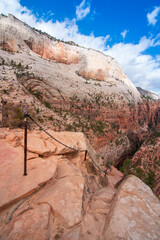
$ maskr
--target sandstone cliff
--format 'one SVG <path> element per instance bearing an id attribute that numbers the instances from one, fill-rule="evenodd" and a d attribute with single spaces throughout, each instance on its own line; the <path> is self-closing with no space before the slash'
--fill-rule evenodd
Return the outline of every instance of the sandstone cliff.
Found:
<path id="1" fill-rule="evenodd" d="M 138 151 L 137 151 L 133 157 L 132 162 L 133 166 L 136 166 L 137 171 L 139 171 L 139 173 L 145 181 L 145 173 L 148 173 L 148 177 L 146 182 L 149 181 L 150 181 L 150 185 L 154 190 L 155 194 L 160 198 L 160 132 L 158 131 L 153 131 L 147 138 Z"/>
<path id="2" fill-rule="evenodd" d="M 157 100 L 159 99 L 159 96 L 158 95 L 154 93 L 143 89 L 139 87 L 137 87 L 137 89 L 140 93 L 142 96 L 142 97 L 146 97 L 147 99 L 147 97 L 152 99 Z"/>
<path id="3" fill-rule="evenodd" d="M 0 16 L 0 29 L 1 33 L 0 38 L 0 95 L 1 99 L 0 108 L 0 126 L 12 128 L 19 127 L 23 127 L 23 110 L 28 109 L 31 114 L 42 126 L 59 131 L 80 131 L 84 132 L 103 161 L 104 165 L 108 162 L 115 166 L 120 167 L 125 159 L 133 156 L 146 139 L 153 129 L 159 129 L 160 115 L 160 101 L 153 101 L 149 98 L 141 98 L 141 96 L 135 87 L 123 72 L 121 68 L 114 59 L 99 52 L 59 41 L 48 35 L 32 28 L 17 19 L 10 14 L 8 17 Z M 35 128 L 35 125 L 30 123 L 30 128 Z M 154 163 L 154 156 L 150 159 Z M 158 176 L 156 182 L 160 182 Z"/>
<path id="4" fill-rule="evenodd" d="M 27 64 L 32 68 L 32 72 L 36 73 L 40 77 L 45 78 L 45 82 L 50 86 L 50 90 L 54 93 L 55 89 L 61 92 L 64 98 L 70 97 L 76 94 L 78 98 L 82 100 L 83 98 L 91 99 L 90 95 L 100 94 L 105 98 L 114 94 L 115 94 L 114 100 L 120 101 L 122 97 L 127 101 L 137 102 L 140 101 L 140 94 L 132 83 L 123 72 L 118 63 L 112 58 L 94 50 L 71 45 L 58 41 L 51 37 L 45 34 L 43 34 L 33 29 L 10 14 L 8 17 L 0 16 L 0 29 L 1 33 L 0 38 L 1 46 L 6 49 L 16 54 L 17 61 L 19 60 L 23 66 Z M 41 57 L 53 61 L 45 61 L 41 59 Z M 77 89 L 81 89 L 81 94 L 75 90 Z M 69 86 L 73 85 L 72 90 Z"/>

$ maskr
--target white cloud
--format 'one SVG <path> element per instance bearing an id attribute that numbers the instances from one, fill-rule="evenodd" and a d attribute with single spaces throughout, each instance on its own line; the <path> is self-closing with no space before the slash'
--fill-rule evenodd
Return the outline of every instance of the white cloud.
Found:
<path id="1" fill-rule="evenodd" d="M 127 30 L 123 30 L 125 31 L 121 32 L 121 34 L 123 38 L 124 40 L 126 36 L 126 34 L 129 32 Z"/>
<path id="2" fill-rule="evenodd" d="M 89 35 L 84 35 L 79 32 L 78 26 L 76 22 L 76 19 L 69 20 L 68 18 L 61 22 L 57 20 L 53 22 L 52 20 L 47 21 L 42 18 L 37 18 L 30 10 L 25 7 L 21 5 L 19 0 L 0 0 L 0 9 L 1 13 L 6 14 L 10 13 L 31 26 L 41 30 L 48 33 L 53 36 L 59 39 L 67 41 L 73 41 L 78 44 L 85 47 L 92 48 L 98 50 L 105 50 L 106 42 L 109 38 L 110 36 L 108 35 L 104 37 L 103 36 L 95 37 L 93 33 Z M 79 7 L 83 9 L 85 5 L 85 1 L 82 1 Z"/>
<path id="3" fill-rule="evenodd" d="M 108 41 L 110 37 L 109 35 L 105 36 L 95 37 L 93 33 L 89 35 L 84 35 L 80 33 L 77 24 L 76 19 L 71 20 L 67 19 L 61 22 L 52 20 L 48 21 L 43 18 L 39 18 L 35 15 L 27 8 L 22 6 L 18 0 L 0 0 L 0 11 L 4 14 L 10 13 L 14 15 L 21 20 L 36 28 L 46 32 L 57 38 L 67 41 L 71 40 L 80 45 L 83 46 L 101 51 L 106 54 L 113 56 L 121 65 L 124 71 L 134 84 L 143 88 L 149 90 L 157 92 L 160 97 L 160 55 L 153 57 L 150 55 L 144 54 L 144 51 L 152 47 L 159 46 L 160 44 L 160 34 L 153 38 L 149 38 L 149 39 L 145 37 L 141 38 L 138 44 L 126 43 L 121 43 L 115 44 L 111 47 L 106 46 Z"/>
<path id="4" fill-rule="evenodd" d="M 21 1 L 17 0 L 0 0 L 0 13 L 6 14 L 7 15 L 9 13 L 13 14 L 15 16 L 21 20 L 27 23 L 32 26 L 33 26 L 37 19 L 36 18 L 34 14 L 32 14 L 32 12 L 28 9 L 27 8 L 22 6 L 19 2 Z"/>
<path id="5" fill-rule="evenodd" d="M 159 94 L 160 92 L 160 62 L 159 55 L 155 58 L 150 55 L 149 55 L 142 53 L 153 45 L 154 39 L 147 39 L 146 37 L 142 37 L 144 38 L 141 38 L 138 44 L 133 44 L 129 43 L 127 44 L 121 43 L 113 45 L 106 53 L 112 56 L 120 63 L 123 68 L 123 69 L 126 74 L 132 81 L 136 86 L 139 86 L 147 90 L 153 91 L 153 90 Z"/>
<path id="6" fill-rule="evenodd" d="M 160 7 L 155 7 L 155 8 L 152 12 L 147 14 L 147 17 L 149 24 L 155 25 L 157 21 L 156 17 L 157 17 L 160 11 Z"/>
<path id="7" fill-rule="evenodd" d="M 156 57 L 157 61 L 160 61 L 160 55 L 157 55 Z"/>
<path id="8" fill-rule="evenodd" d="M 106 43 L 110 36 L 108 35 L 105 37 L 101 36 L 96 38 L 92 32 L 90 35 L 84 35 L 79 32 L 78 25 L 77 26 L 76 21 L 74 18 L 73 20 L 65 19 L 65 21 L 63 22 L 55 21 L 57 22 L 52 22 L 51 20 L 47 22 L 46 22 L 42 20 L 38 22 L 35 23 L 35 27 L 38 29 L 40 29 L 59 39 L 67 41 L 72 41 L 80 45 L 88 48 L 92 48 L 98 50 L 102 49 L 105 50 L 106 48 Z"/>
<path id="9" fill-rule="evenodd" d="M 80 5 L 76 7 L 76 14 L 77 20 L 81 20 L 87 16 L 90 12 L 90 4 L 85 2 L 85 0 L 83 0 L 80 4 Z"/>
<path id="10" fill-rule="evenodd" d="M 160 46 L 160 34 L 155 35 L 157 36 L 152 40 L 152 45 L 153 47 L 158 46 Z"/>

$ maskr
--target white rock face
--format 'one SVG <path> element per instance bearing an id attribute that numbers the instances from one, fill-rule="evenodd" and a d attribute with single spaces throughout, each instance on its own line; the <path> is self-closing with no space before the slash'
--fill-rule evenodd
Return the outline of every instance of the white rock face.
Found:
<path id="1" fill-rule="evenodd" d="M 150 99 L 158 100 L 159 98 L 159 96 L 155 93 L 145 90 L 139 87 L 137 87 L 137 89 L 140 93 L 142 96 L 152 98 Z"/>
<path id="2" fill-rule="evenodd" d="M 108 96 L 113 98 L 113 100 L 120 101 L 124 100 L 126 101 L 137 102 L 141 100 L 140 95 L 136 88 L 123 72 L 118 63 L 112 58 L 92 49 L 89 49 L 60 42 L 46 34 L 42 34 L 22 22 L 10 14 L 8 17 L 0 16 L 0 30 L 1 32 L 0 41 L 5 43 L 5 48 L 6 48 L 16 53 L 10 57 L 5 53 L 1 52 L 1 56 L 7 61 L 6 57 L 15 61 L 20 61 L 24 64 L 29 64 L 32 72 L 36 72 L 38 76 L 43 78 L 46 84 L 50 86 L 51 90 L 55 92 L 55 87 L 63 95 L 67 95 L 72 96 L 77 95 L 80 100 L 86 98 L 92 100 L 98 93 L 104 101 Z M 82 91 L 79 93 L 79 88 Z"/>

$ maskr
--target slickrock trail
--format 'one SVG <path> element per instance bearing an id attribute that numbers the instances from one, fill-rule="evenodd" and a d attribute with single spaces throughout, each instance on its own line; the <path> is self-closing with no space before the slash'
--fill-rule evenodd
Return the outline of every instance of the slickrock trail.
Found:
<path id="1" fill-rule="evenodd" d="M 98 240 L 137 239 L 141 240 L 146 239 L 160 239 L 160 203 L 153 193 L 150 188 L 134 176 L 130 175 L 115 189 L 115 185 L 123 178 L 123 174 L 112 167 L 110 172 L 106 177 L 96 169 L 88 155 L 86 161 L 84 161 L 84 152 L 76 152 L 61 145 L 40 131 L 34 130 L 28 132 L 28 147 L 27 156 L 28 176 L 23 176 L 23 131 L 18 129 L 16 130 L 10 130 L 3 128 L 0 133 L 0 239 L 5 240 L 45 240 L 49 239 L 74 240 Z M 96 160 L 95 151 L 90 145 L 83 133 L 61 132 L 58 133 L 50 130 L 49 133 L 69 146 L 80 149 L 87 149 Z"/>

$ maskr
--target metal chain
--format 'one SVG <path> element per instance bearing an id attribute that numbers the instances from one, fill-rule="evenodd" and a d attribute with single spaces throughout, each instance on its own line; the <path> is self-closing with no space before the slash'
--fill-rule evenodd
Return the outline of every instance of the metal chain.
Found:
<path id="1" fill-rule="evenodd" d="M 88 151 L 88 154 L 95 166 L 106 175 L 104 176 L 106 176 L 108 170 L 112 171 L 111 170 L 111 166 L 109 165 L 107 165 L 107 169 L 104 170 L 100 168 L 100 167 L 93 159 L 89 153 Z"/>
<path id="2" fill-rule="evenodd" d="M 89 153 L 88 150 L 84 149 L 76 149 L 65 144 L 60 141 L 54 137 L 49 133 L 40 125 L 31 117 L 27 111 L 24 112 L 24 117 L 28 117 L 42 130 L 50 137 L 62 145 L 68 148 L 78 152 L 78 151 L 81 152 L 85 152 L 85 159 L 86 161 L 87 152 L 89 156 L 93 163 L 99 170 L 105 174 L 106 177 L 106 175 L 108 170 L 112 171 L 111 170 L 111 166 L 109 165 L 108 165 L 106 170 L 101 169 L 99 165 L 98 167 L 98 165 L 93 159 Z"/>
<path id="3" fill-rule="evenodd" d="M 41 130 L 42 130 L 49 136 L 56 141 L 62 145 L 66 147 L 75 151 L 77 151 L 84 152 L 88 150 L 86 150 L 76 149 L 69 146 L 63 143 L 54 137 L 49 133 L 41 126 L 28 114 L 27 115 Z"/>

